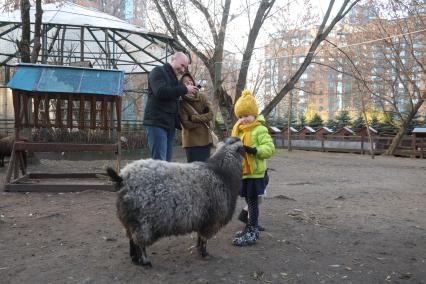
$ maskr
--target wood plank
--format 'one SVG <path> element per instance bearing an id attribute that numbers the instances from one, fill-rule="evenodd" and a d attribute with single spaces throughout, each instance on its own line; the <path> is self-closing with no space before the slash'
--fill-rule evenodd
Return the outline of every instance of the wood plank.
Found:
<path id="1" fill-rule="evenodd" d="M 58 98 L 56 100 L 56 108 L 55 126 L 59 128 L 62 128 L 62 115 L 61 100 L 62 99 Z"/>
<path id="2" fill-rule="evenodd" d="M 82 95 L 80 95 L 79 113 L 79 119 L 78 128 L 80 129 L 84 129 L 85 127 L 85 112 L 84 114 L 85 107 L 85 103 L 84 96 Z"/>
<path id="3" fill-rule="evenodd" d="M 94 96 L 91 97 L 90 118 L 90 128 L 92 129 L 96 129 L 96 97 Z"/>
<path id="4" fill-rule="evenodd" d="M 50 127 L 50 123 L 49 110 L 50 106 L 49 102 L 49 98 L 48 94 L 45 94 L 44 97 L 44 114 L 43 127 L 47 127 L 48 128 Z"/>
<path id="5" fill-rule="evenodd" d="M 17 129 L 21 129 L 21 121 L 19 120 L 20 116 L 20 111 L 21 107 L 20 106 L 20 102 L 19 97 L 21 92 L 18 90 L 13 90 L 13 102 L 14 110 L 15 124 L 15 128 Z"/>
<path id="6" fill-rule="evenodd" d="M 28 106 L 30 99 L 29 101 L 29 97 L 27 93 L 24 93 L 23 96 L 22 101 L 23 99 L 23 109 L 24 121 L 23 123 L 24 127 L 30 127 L 29 116 L 29 110 Z"/>
<path id="7" fill-rule="evenodd" d="M 40 184 L 42 183 L 34 184 L 30 183 L 24 184 L 19 184 L 11 183 L 5 185 L 5 191 L 10 192 L 79 192 L 87 190 L 96 190 L 111 191 L 115 191 L 115 185 L 99 184 L 81 184 L 77 185 L 69 184 Z"/>
<path id="8" fill-rule="evenodd" d="M 107 101 L 105 97 L 105 95 L 102 99 L 101 108 L 101 122 L 102 120 L 101 126 L 100 128 L 105 130 L 108 129 L 108 125 L 107 110 L 107 105 L 108 107 Z"/>
<path id="9" fill-rule="evenodd" d="M 72 96 L 70 95 L 68 95 L 67 100 L 67 125 L 69 129 L 72 129 L 73 127 L 73 103 Z"/>
<path id="10" fill-rule="evenodd" d="M 29 179 L 29 175 L 27 174 L 13 181 L 12 183 L 27 182 Z"/>
<path id="11" fill-rule="evenodd" d="M 34 96 L 34 126 L 35 128 L 39 128 L 39 118 L 38 120 L 39 114 L 39 109 L 40 97 L 38 96 Z"/>
<path id="12" fill-rule="evenodd" d="M 99 172 L 95 173 L 31 173 L 27 176 L 31 179 L 58 179 L 69 178 L 86 179 L 90 178 L 95 179 L 100 179 L 108 180 L 110 176 L 107 176 L 106 172 L 102 173 L 103 172 Z"/>
<path id="13" fill-rule="evenodd" d="M 9 161 L 8 169 L 7 170 L 5 180 L 6 184 L 10 183 L 13 170 L 15 166 L 16 161 L 16 157 L 15 148 L 16 142 L 15 142 L 12 150 L 11 157 Z"/>
<path id="14" fill-rule="evenodd" d="M 22 142 L 20 141 L 15 143 L 15 151 L 43 152 L 118 152 L 118 144 L 78 144 L 56 143 L 38 143 Z"/>
<path id="15" fill-rule="evenodd" d="M 122 98 L 120 97 L 116 97 L 115 103 L 116 105 L 116 117 L 117 125 L 116 127 L 117 131 L 121 131 L 121 122 L 122 112 L 121 114 L 122 106 Z"/>

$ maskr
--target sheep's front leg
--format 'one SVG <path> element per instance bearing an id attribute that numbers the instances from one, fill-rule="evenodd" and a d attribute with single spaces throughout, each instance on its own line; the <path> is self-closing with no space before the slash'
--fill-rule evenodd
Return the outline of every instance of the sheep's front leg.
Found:
<path id="1" fill-rule="evenodd" d="M 199 254 L 203 257 L 205 257 L 209 255 L 206 248 L 207 243 L 207 239 L 203 237 L 198 233 L 197 242 L 197 246 Z"/>
<path id="2" fill-rule="evenodd" d="M 134 264 L 139 264 L 139 260 L 141 256 L 141 251 L 139 246 L 135 244 L 133 240 L 131 238 L 129 241 L 130 255 L 131 259 Z"/>
<path id="3" fill-rule="evenodd" d="M 130 240 L 130 255 L 133 263 L 137 265 L 149 266 L 153 267 L 152 266 L 151 262 L 147 255 L 145 246 L 140 247 L 140 246 L 134 243 L 133 240 Z"/>
<path id="4" fill-rule="evenodd" d="M 148 256 L 147 257 L 146 248 L 147 247 L 143 246 L 141 248 L 141 264 L 145 266 L 149 266 L 152 267 L 152 264 Z"/>

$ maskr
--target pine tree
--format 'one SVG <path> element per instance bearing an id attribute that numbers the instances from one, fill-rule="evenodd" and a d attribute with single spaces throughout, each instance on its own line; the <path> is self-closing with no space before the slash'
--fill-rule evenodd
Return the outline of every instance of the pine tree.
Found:
<path id="1" fill-rule="evenodd" d="M 326 124 L 326 126 L 332 130 L 337 130 L 337 126 L 335 125 L 337 125 L 336 121 L 332 118 L 329 118 Z"/>
<path id="2" fill-rule="evenodd" d="M 349 127 L 351 123 L 350 121 L 351 121 L 348 111 L 341 111 L 335 118 L 337 130 L 338 129 L 348 126 Z"/>
<path id="3" fill-rule="evenodd" d="M 316 113 L 315 113 L 312 118 L 309 122 L 309 126 L 310 126 L 315 129 L 317 129 L 323 126 L 323 121 L 321 117 Z"/>
<path id="4" fill-rule="evenodd" d="M 304 115 L 300 115 L 299 118 L 299 124 L 297 126 L 299 130 L 303 128 L 305 125 L 306 127 L 306 119 Z"/>
<path id="5" fill-rule="evenodd" d="M 360 131 L 363 127 L 365 127 L 366 124 L 365 123 L 364 119 L 362 115 L 361 115 L 357 117 L 354 121 L 352 125 L 352 129 L 356 132 Z"/>

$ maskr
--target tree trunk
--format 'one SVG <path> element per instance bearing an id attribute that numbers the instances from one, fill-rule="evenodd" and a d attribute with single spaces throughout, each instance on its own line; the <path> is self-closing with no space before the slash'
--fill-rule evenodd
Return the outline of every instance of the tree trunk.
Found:
<path id="1" fill-rule="evenodd" d="M 41 47 L 41 37 L 42 31 L 41 33 L 42 20 L 42 16 L 43 12 L 42 9 L 41 0 L 36 0 L 36 4 L 35 23 L 34 40 L 34 44 L 33 49 L 31 53 L 31 62 L 33 63 L 37 63 L 38 58 Z"/>
<path id="2" fill-rule="evenodd" d="M 412 108 L 409 113 L 407 117 L 402 123 L 398 130 L 397 134 L 395 136 L 392 140 L 391 144 L 387 150 L 385 151 L 384 155 L 394 155 L 395 151 L 397 147 L 400 143 L 407 130 L 408 126 L 422 105 L 424 101 L 424 98 L 421 98 Z"/>
<path id="3" fill-rule="evenodd" d="M 219 106 L 223 119 L 224 123 L 228 136 L 230 135 L 230 130 L 232 130 L 233 125 L 235 121 L 235 117 L 233 111 L 233 107 L 231 98 L 226 91 L 227 90 L 224 90 L 222 86 L 218 86 L 220 87 L 215 90 L 215 94 L 216 98 L 219 98 Z"/>
<path id="4" fill-rule="evenodd" d="M 19 49 L 21 56 L 21 62 L 29 63 L 31 62 L 30 49 L 30 37 L 31 33 L 30 16 L 30 10 L 31 6 L 29 0 L 21 0 L 20 5 L 21 11 L 22 31 L 22 35 L 21 40 L 19 43 Z"/>
<path id="5" fill-rule="evenodd" d="M 292 133 L 291 132 L 292 113 L 292 108 L 293 94 L 290 90 L 289 104 L 288 117 L 288 151 L 292 151 L 291 138 Z"/>
<path id="6" fill-rule="evenodd" d="M 253 25 L 250 31 L 246 47 L 243 56 L 237 82 L 235 93 L 235 101 L 239 98 L 242 92 L 246 85 L 248 69 L 249 67 L 255 44 L 259 31 L 262 26 L 265 19 L 268 15 L 271 9 L 274 4 L 275 0 L 270 1 L 268 0 L 262 0 L 257 11 L 256 17 L 253 23 Z"/>
<path id="7" fill-rule="evenodd" d="M 232 99 L 223 87 L 221 80 L 221 73 L 222 67 L 220 63 L 219 64 L 215 64 L 212 69 L 212 65 L 207 65 L 210 76 L 213 80 L 214 84 L 214 94 L 218 101 L 219 109 L 220 109 L 227 134 L 233 125 L 234 121 L 233 108 L 233 104 Z"/>

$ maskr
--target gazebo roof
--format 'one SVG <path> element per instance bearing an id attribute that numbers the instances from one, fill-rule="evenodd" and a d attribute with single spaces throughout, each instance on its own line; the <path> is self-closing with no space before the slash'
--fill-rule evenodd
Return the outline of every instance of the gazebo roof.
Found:
<path id="1" fill-rule="evenodd" d="M 39 93 L 61 93 L 84 94 L 110 95 L 113 96 L 122 96 L 123 92 L 123 88 L 124 72 L 116 70 L 107 70 L 86 68 L 33 64 L 20 64 L 17 69 L 14 75 L 7 85 L 8 88 L 22 90 Z"/>
<path id="2" fill-rule="evenodd" d="M 324 131 L 329 133 L 333 133 L 333 130 L 325 126 L 324 126 L 320 128 L 315 131 L 318 132 L 322 130 L 324 130 Z"/>
<path id="3" fill-rule="evenodd" d="M 426 127 L 418 127 L 414 128 L 412 132 L 415 133 L 426 133 Z"/>
<path id="4" fill-rule="evenodd" d="M 45 63 L 56 63 L 60 62 L 66 65 L 76 61 L 89 60 L 95 68 L 113 68 L 123 70 L 127 73 L 147 73 L 155 66 L 166 62 L 168 57 L 176 50 L 184 50 L 179 44 L 170 37 L 156 33 L 148 32 L 147 30 L 105 13 L 83 7 L 70 2 L 63 2 L 42 5 L 43 15 L 42 22 L 45 28 L 46 38 L 43 49 L 40 53 L 38 62 Z M 20 61 L 20 56 L 16 44 L 21 38 L 21 20 L 20 9 L 10 12 L 0 13 L 0 65 L 14 65 Z M 31 24 L 35 22 L 35 8 L 33 6 L 30 11 Z M 34 32 L 34 25 L 31 25 L 32 33 Z"/>
<path id="5" fill-rule="evenodd" d="M 315 131 L 312 127 L 308 126 L 304 126 L 303 128 L 299 130 L 299 132 L 303 131 L 305 129 L 311 133 L 314 133 Z"/>

